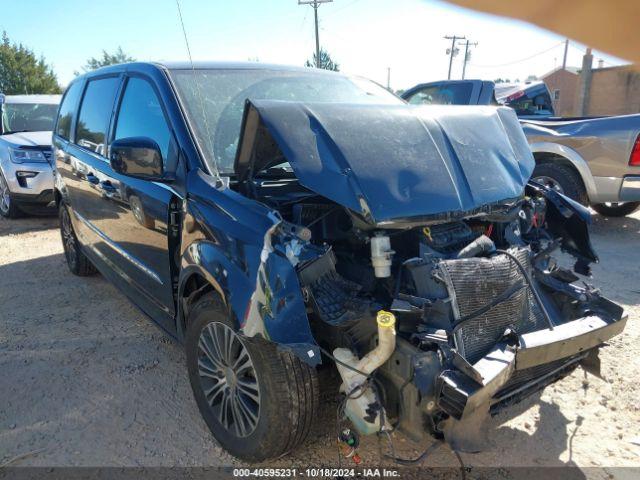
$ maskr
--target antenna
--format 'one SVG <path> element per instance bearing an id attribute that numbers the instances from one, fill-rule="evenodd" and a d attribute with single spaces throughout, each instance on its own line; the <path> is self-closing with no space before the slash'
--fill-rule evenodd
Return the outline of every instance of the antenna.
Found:
<path id="1" fill-rule="evenodd" d="M 210 152 L 213 156 L 211 165 L 206 164 L 215 171 L 211 172 L 220 180 L 220 177 L 213 147 L 211 132 L 209 126 L 204 104 L 204 100 L 199 80 L 196 74 L 194 64 L 193 62 L 187 35 L 183 19 L 179 0 L 176 0 L 176 4 L 182 29 L 193 76 L 199 101 L 202 111 L 203 120 Z"/>
<path id="2" fill-rule="evenodd" d="M 195 70 L 191 54 L 190 47 L 182 15 L 179 0 L 176 0 L 176 3 L 180 21 L 183 33 L 187 51 L 191 67 L 194 72 Z"/>

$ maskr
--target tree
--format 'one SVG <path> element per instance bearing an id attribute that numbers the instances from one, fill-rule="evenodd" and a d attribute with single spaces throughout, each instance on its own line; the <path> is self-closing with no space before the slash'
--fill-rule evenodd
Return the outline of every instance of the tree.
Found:
<path id="1" fill-rule="evenodd" d="M 314 52 L 312 60 L 308 60 L 304 63 L 306 67 L 315 67 L 316 65 L 320 68 L 333 71 L 339 71 L 340 64 L 334 62 L 329 53 L 325 49 L 320 49 L 320 60 L 319 65 L 316 61 L 316 55 Z"/>
<path id="2" fill-rule="evenodd" d="M 6 32 L 3 31 L 0 47 L 0 93 L 9 94 L 55 94 L 61 91 L 57 78 L 51 67 L 46 63 L 44 57 L 37 58 L 31 50 L 21 44 L 11 43 Z"/>
<path id="3" fill-rule="evenodd" d="M 135 59 L 124 52 L 120 46 L 112 55 L 105 50 L 102 51 L 102 58 L 97 58 L 93 57 L 88 59 L 86 64 L 81 68 L 86 72 L 87 72 L 106 66 L 135 61 Z"/>

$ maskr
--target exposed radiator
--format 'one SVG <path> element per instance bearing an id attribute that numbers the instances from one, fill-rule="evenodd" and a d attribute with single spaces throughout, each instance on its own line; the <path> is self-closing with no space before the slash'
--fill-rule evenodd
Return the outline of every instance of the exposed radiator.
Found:
<path id="1" fill-rule="evenodd" d="M 482 257 L 441 261 L 439 267 L 445 280 L 450 297 L 454 298 L 453 306 L 460 318 L 476 311 L 516 284 L 526 285 L 504 301 L 494 306 L 487 312 L 470 321 L 456 333 L 456 347 L 468 362 L 474 363 L 488 353 L 510 325 L 520 334 L 546 328 L 546 324 L 520 270 L 512 259 L 502 253 L 488 258 Z M 530 251 L 527 247 L 510 250 L 530 272 Z"/>

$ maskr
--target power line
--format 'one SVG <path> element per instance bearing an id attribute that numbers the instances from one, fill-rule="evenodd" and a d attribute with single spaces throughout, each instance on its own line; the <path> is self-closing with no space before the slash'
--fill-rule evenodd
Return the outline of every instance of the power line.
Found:
<path id="1" fill-rule="evenodd" d="M 558 47 L 559 46 L 564 44 L 564 41 L 563 41 L 556 44 L 549 48 L 529 56 L 521 59 L 501 64 L 491 65 L 486 65 L 470 64 L 471 66 L 479 68 L 497 68 L 511 65 L 519 63 L 533 58 L 548 52 Z"/>
<path id="2" fill-rule="evenodd" d="M 320 50 L 318 26 L 318 7 L 323 3 L 330 3 L 334 0 L 298 0 L 298 5 L 310 5 L 314 8 L 315 28 L 316 57 L 316 68 L 320 68 Z"/>
<path id="3" fill-rule="evenodd" d="M 342 11 L 352 6 L 356 3 L 357 3 L 362 0 L 355 0 L 347 4 L 336 10 L 330 12 L 325 15 L 327 16 L 333 16 Z"/>
<path id="4" fill-rule="evenodd" d="M 299 28 L 299 33 L 301 33 L 303 29 L 306 22 L 307 18 L 308 11 L 305 11 L 305 14 Z"/>

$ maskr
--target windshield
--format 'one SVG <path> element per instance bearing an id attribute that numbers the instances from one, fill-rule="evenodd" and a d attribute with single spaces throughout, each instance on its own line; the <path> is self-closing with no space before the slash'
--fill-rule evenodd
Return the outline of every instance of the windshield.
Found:
<path id="1" fill-rule="evenodd" d="M 32 104 L 26 103 L 18 103 L 14 104 L 6 103 L 2 107 L 2 131 L 5 133 L 11 132 L 34 131 L 48 131 L 53 130 L 54 121 L 57 113 L 58 104 L 48 104 L 36 103 Z"/>
<path id="2" fill-rule="evenodd" d="M 404 102 L 383 88 L 372 82 L 361 78 L 315 72 L 293 71 L 282 71 L 261 69 L 251 70 L 211 69 L 213 70 L 171 70 L 171 74 L 197 140 L 210 166 L 217 169 L 222 174 L 232 173 L 245 103 L 246 99 L 259 100 L 263 99 L 304 102 L 375 104 L 400 104 Z"/>

